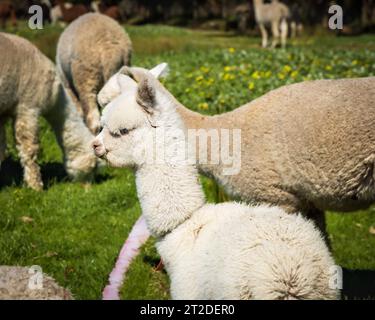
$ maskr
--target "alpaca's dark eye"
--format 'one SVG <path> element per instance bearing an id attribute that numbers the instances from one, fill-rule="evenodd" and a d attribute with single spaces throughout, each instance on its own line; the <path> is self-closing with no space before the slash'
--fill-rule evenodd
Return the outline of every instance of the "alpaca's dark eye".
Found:
<path id="1" fill-rule="evenodd" d="M 129 130 L 127 129 L 121 129 L 120 132 L 121 135 L 125 135 L 129 133 Z"/>

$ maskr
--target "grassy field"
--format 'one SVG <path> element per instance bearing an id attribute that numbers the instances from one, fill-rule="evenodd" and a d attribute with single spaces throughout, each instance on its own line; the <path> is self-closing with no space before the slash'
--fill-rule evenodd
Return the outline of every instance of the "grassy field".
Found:
<path id="1" fill-rule="evenodd" d="M 42 146 L 39 159 L 46 185 L 45 191 L 39 193 L 22 187 L 22 172 L 12 138 L 11 124 L 7 125 L 8 145 L 8 156 L 0 171 L 0 265 L 39 265 L 63 285 L 70 288 L 77 299 L 100 299 L 102 290 L 113 267 L 116 257 L 132 226 L 140 214 L 132 172 L 128 170 L 101 169 L 92 185 L 69 182 L 63 169 L 61 153 L 47 124 L 41 119 L 42 129 L 40 135 Z M 375 76 L 375 36 L 366 35 L 359 37 L 338 38 L 330 36 L 307 37 L 296 40 L 285 50 L 263 50 L 258 47 L 259 39 L 243 37 L 224 33 L 194 31 L 162 26 L 127 27 L 135 48 L 133 64 L 148 67 L 166 61 L 171 65 L 171 74 L 164 83 L 178 99 L 188 107 L 208 114 L 221 113 L 237 107 L 273 89 L 286 84 L 310 79 Z M 344 267 L 344 298 L 375 298 L 375 235 L 371 231 L 375 224 L 375 209 L 350 214 L 327 213 L 328 227 L 334 255 L 338 264 Z M 162 271 L 154 271 L 159 259 L 151 240 L 142 248 L 142 252 L 131 267 L 121 294 L 123 299 L 165 299 L 169 297 L 167 275 Z M 31 40 L 47 55 L 53 60 L 60 28 L 46 28 L 37 32 L 21 27 L 16 33 Z M 214 202 L 220 201 L 225 197 L 217 185 L 207 178 L 202 178 L 209 201 Z"/>

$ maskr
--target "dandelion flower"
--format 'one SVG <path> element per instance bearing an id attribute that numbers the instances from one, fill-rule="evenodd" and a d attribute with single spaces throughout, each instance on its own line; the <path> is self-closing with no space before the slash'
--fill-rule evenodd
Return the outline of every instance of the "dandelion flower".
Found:
<path id="1" fill-rule="evenodd" d="M 207 103 L 201 103 L 198 105 L 199 109 L 204 110 L 208 110 L 209 107 Z"/>
<path id="2" fill-rule="evenodd" d="M 283 67 L 283 71 L 286 73 L 290 73 L 288 72 L 292 71 L 292 68 L 288 65 L 286 65 Z"/>
<path id="3" fill-rule="evenodd" d="M 251 77 L 254 79 L 260 79 L 261 77 L 259 72 L 258 71 L 254 71 Z"/>
<path id="4" fill-rule="evenodd" d="M 210 70 L 208 67 L 204 66 L 203 66 L 199 69 L 204 73 L 208 73 Z"/>
<path id="5" fill-rule="evenodd" d="M 299 72 L 296 70 L 292 72 L 291 75 L 292 78 L 296 78 L 298 76 Z"/>

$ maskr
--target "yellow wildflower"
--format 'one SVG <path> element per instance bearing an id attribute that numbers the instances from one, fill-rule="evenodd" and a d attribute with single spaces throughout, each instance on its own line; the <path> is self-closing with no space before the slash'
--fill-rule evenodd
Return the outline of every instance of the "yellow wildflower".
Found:
<path id="1" fill-rule="evenodd" d="M 206 85 L 210 86 L 211 85 L 214 83 L 214 79 L 213 78 L 209 78 L 206 82 Z"/>
<path id="2" fill-rule="evenodd" d="M 296 70 L 295 70 L 291 73 L 291 77 L 294 78 L 296 78 L 298 76 L 299 72 Z"/>
<path id="3" fill-rule="evenodd" d="M 203 66 L 199 69 L 204 73 L 207 73 L 211 70 L 207 67 Z"/>
<path id="4" fill-rule="evenodd" d="M 235 78 L 236 77 L 232 74 L 226 73 L 223 75 L 223 78 L 225 81 L 234 80 Z"/>
<path id="5" fill-rule="evenodd" d="M 285 65 L 283 68 L 283 70 L 285 73 L 289 73 L 292 69 L 289 65 Z"/>
<path id="6" fill-rule="evenodd" d="M 255 86 L 254 82 L 250 82 L 248 86 L 249 90 L 253 90 L 255 87 Z"/>
<path id="7" fill-rule="evenodd" d="M 228 49 L 229 53 L 233 54 L 233 52 L 234 54 L 236 50 L 235 49 L 235 48 L 232 47 Z"/>
<path id="8" fill-rule="evenodd" d="M 204 110 L 208 110 L 208 106 L 209 107 L 207 103 L 201 103 L 198 105 L 199 109 Z"/>
<path id="9" fill-rule="evenodd" d="M 254 71 L 252 75 L 252 78 L 255 79 L 260 79 L 261 77 L 259 72 L 258 71 Z"/>

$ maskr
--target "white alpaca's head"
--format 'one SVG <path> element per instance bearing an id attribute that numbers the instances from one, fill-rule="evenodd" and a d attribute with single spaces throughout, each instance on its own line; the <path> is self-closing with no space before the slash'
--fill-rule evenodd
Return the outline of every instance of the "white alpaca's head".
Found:
<path id="1" fill-rule="evenodd" d="M 103 87 L 98 94 L 97 99 L 99 105 L 103 108 L 110 102 L 115 98 L 119 96 L 121 93 L 127 89 L 126 82 L 123 85 L 121 80 L 123 74 L 128 67 L 122 67 L 118 72 L 109 79 Z M 156 78 L 160 78 L 164 77 L 168 74 L 169 70 L 167 63 L 162 63 L 148 71 Z M 145 70 L 147 69 L 142 69 Z"/>
<path id="2" fill-rule="evenodd" d="M 159 152 L 155 148 L 155 137 L 157 137 L 157 133 L 164 129 L 163 133 L 169 130 L 173 134 L 165 134 L 169 137 L 174 136 L 174 132 L 183 127 L 182 122 L 177 113 L 173 104 L 163 93 L 159 88 L 159 84 L 153 74 L 145 69 L 125 67 L 117 77 L 117 83 L 122 93 L 107 104 L 102 113 L 102 130 L 93 142 L 94 153 L 99 157 L 105 158 L 111 166 L 117 167 L 132 166 L 139 166 L 149 160 L 150 153 Z M 133 71 L 138 72 L 138 76 L 134 78 Z"/>

